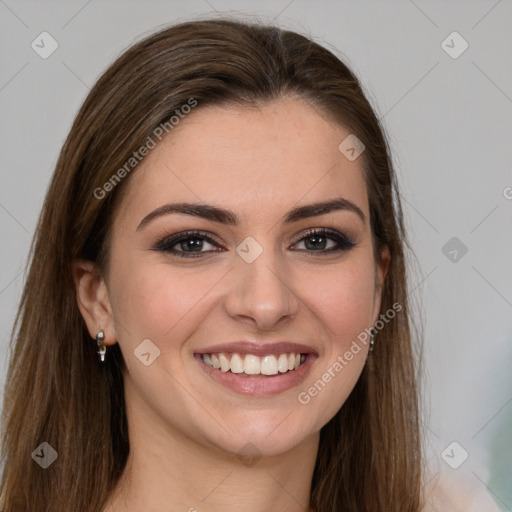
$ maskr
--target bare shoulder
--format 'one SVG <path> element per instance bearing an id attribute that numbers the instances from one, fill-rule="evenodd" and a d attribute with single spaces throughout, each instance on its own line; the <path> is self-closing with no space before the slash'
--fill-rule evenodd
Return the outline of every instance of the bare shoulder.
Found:
<path id="1" fill-rule="evenodd" d="M 442 473 L 433 478 L 426 487 L 425 496 L 425 505 L 421 512 L 500 512 L 500 508 L 496 504 L 487 490 L 484 484 L 475 477 L 469 478 L 473 475 L 459 476 L 446 473 Z"/>

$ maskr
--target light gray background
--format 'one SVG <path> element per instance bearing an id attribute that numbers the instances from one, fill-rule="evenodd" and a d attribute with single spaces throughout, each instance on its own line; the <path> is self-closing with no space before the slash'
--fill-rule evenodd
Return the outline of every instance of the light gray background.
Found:
<path id="1" fill-rule="evenodd" d="M 41 1 L 0 0 L 0 116 L 1 166 L 0 211 L 1 246 L 0 291 L 1 379 L 4 384 L 9 335 L 23 283 L 23 268 L 42 201 L 61 146 L 79 106 L 101 72 L 125 47 L 163 24 L 220 13 L 256 15 L 307 34 L 332 49 L 353 68 L 361 80 L 387 130 L 394 154 L 411 239 L 418 262 L 411 272 L 411 294 L 419 304 L 424 325 L 424 432 L 433 470 L 464 478 L 478 492 L 488 492 L 503 510 L 512 510 L 512 371 L 512 187 L 512 77 L 512 6 L 510 0 L 444 2 L 410 1 L 230 1 L 226 0 L 154 1 Z M 60 46 L 48 59 L 42 59 L 30 45 L 43 30 L 49 32 Z M 455 440 L 470 456 L 457 470 L 449 467 L 441 456 L 442 450 Z M 469 43 L 469 48 L 456 60 L 448 55 L 440 44 L 455 30 Z M 468 253 L 453 263 L 441 250 L 454 235 L 467 247 Z M 451 459 L 461 456 L 457 446 Z"/>

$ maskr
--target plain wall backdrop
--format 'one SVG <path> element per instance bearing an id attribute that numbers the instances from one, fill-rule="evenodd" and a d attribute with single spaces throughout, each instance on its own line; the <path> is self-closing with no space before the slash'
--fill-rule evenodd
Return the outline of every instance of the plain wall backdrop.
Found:
<path id="1" fill-rule="evenodd" d="M 424 354 L 422 377 L 424 392 L 424 433 L 433 471 L 465 479 L 477 493 L 489 493 L 502 510 L 512 510 L 512 185 L 512 30 L 512 4 L 511 0 L 459 1 L 321 1 L 289 0 L 253 2 L 224 0 L 154 1 L 44 1 L 0 0 L 0 130 L 1 152 L 0 223 L 1 235 L 0 300 L 1 386 L 5 383 L 10 332 L 23 284 L 25 262 L 41 205 L 59 152 L 77 110 L 99 75 L 128 45 L 164 25 L 194 18 L 227 14 L 270 21 L 311 36 L 333 51 L 357 73 L 388 134 L 396 166 L 409 234 L 417 261 L 410 274 L 410 296 L 419 304 L 418 319 L 423 322 Z"/>

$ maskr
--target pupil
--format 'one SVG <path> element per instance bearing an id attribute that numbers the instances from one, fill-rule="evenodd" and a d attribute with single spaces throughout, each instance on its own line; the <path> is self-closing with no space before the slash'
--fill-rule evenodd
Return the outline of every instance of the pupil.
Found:
<path id="1" fill-rule="evenodd" d="M 306 240 L 306 246 L 308 249 L 313 248 L 325 248 L 325 244 L 326 238 L 321 236 L 313 236 Z M 311 242 L 308 248 L 308 240 Z"/>
<path id="2" fill-rule="evenodd" d="M 181 248 L 186 251 L 187 249 L 191 249 L 193 251 L 200 251 L 202 247 L 202 240 L 201 240 L 197 238 L 190 238 L 185 241 L 181 242 Z"/>

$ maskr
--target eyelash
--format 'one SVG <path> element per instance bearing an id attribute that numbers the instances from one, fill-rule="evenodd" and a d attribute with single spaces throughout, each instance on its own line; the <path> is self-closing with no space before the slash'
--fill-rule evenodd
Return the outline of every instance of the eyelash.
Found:
<path id="1" fill-rule="evenodd" d="M 153 250 L 169 253 L 174 256 L 189 258 L 201 257 L 204 253 L 219 252 L 210 250 L 209 251 L 189 252 L 172 249 L 176 244 L 191 239 L 200 239 L 218 247 L 221 245 L 206 231 L 192 230 L 165 237 L 153 246 Z M 329 249 L 317 250 L 300 249 L 301 252 L 309 252 L 315 254 L 326 255 L 330 253 L 350 250 L 357 244 L 351 240 L 344 234 L 337 231 L 324 228 L 311 228 L 298 240 L 292 245 L 295 245 L 309 238 L 318 237 L 328 238 L 336 243 L 337 247 Z"/>

